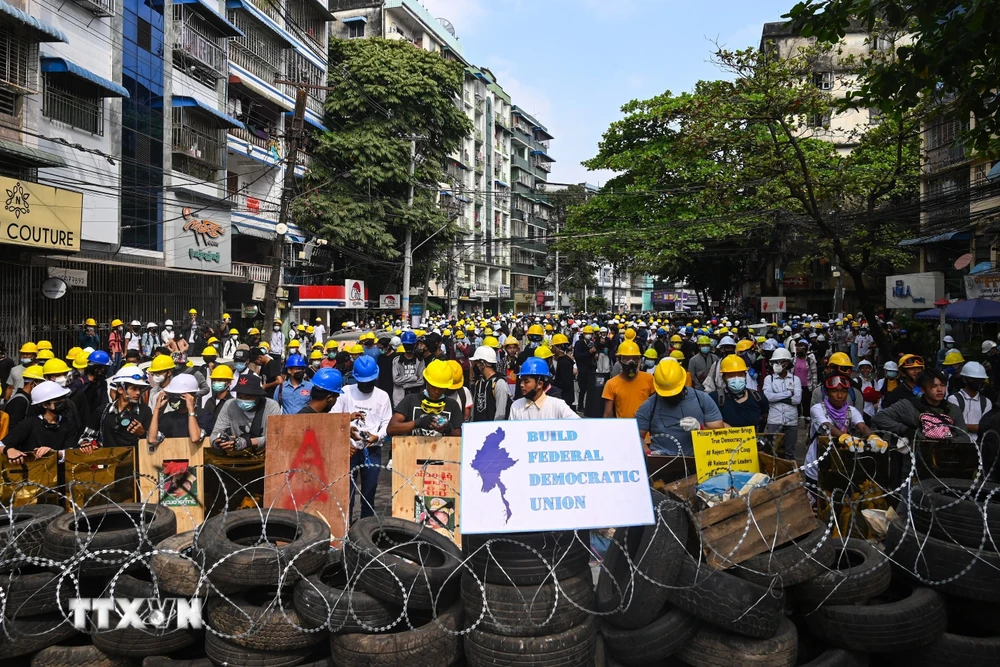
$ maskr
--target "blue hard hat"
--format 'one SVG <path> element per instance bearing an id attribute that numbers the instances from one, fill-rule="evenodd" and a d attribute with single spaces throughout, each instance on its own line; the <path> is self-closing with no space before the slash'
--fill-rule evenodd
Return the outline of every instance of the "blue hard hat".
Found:
<path id="1" fill-rule="evenodd" d="M 379 369 L 375 358 L 364 354 L 355 361 L 352 368 L 354 377 L 358 383 L 369 382 L 376 380 L 379 375 Z"/>
<path id="2" fill-rule="evenodd" d="M 668 332 L 663 328 L 662 327 L 657 329 L 657 335 L 664 335 Z"/>
<path id="3" fill-rule="evenodd" d="M 417 341 L 416 334 L 412 331 L 404 331 L 401 336 L 401 344 L 405 346 L 406 345 L 415 345 Z"/>
<path id="4" fill-rule="evenodd" d="M 338 370 L 331 368 L 322 368 L 316 372 L 312 380 L 314 386 L 327 391 L 338 394 L 342 394 L 343 378 L 342 373 Z"/>
<path id="5" fill-rule="evenodd" d="M 901 334 L 905 334 L 908 333 L 906 329 L 902 329 L 898 332 Z"/>
<path id="6" fill-rule="evenodd" d="M 93 365 L 110 365 L 111 361 L 108 353 L 102 350 L 96 350 L 89 355 L 87 359 L 88 364 Z"/>
<path id="7" fill-rule="evenodd" d="M 550 371 L 548 363 L 543 359 L 535 357 L 529 357 L 524 362 L 521 367 L 519 375 L 550 377 Z"/>
<path id="8" fill-rule="evenodd" d="M 290 354 L 285 364 L 285 368 L 305 368 L 307 365 L 304 357 L 300 354 Z"/>

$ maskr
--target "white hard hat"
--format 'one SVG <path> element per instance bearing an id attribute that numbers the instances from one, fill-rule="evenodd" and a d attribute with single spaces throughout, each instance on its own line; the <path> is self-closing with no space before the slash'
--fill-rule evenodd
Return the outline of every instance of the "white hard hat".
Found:
<path id="1" fill-rule="evenodd" d="M 779 349 L 779 344 L 772 338 L 767 338 L 762 345 L 762 351 L 773 351 Z"/>
<path id="2" fill-rule="evenodd" d="M 154 322 L 149 322 L 146 326 L 147 329 L 152 328 L 156 328 L 159 326 Z"/>
<path id="3" fill-rule="evenodd" d="M 896 362 L 888 361 L 883 364 L 883 369 L 887 371 L 898 371 L 898 366 Z"/>
<path id="4" fill-rule="evenodd" d="M 163 391 L 169 394 L 183 394 L 187 393 L 198 394 L 200 388 L 197 379 L 191 374 L 183 373 L 172 378 L 169 384 L 165 387 Z"/>
<path id="5" fill-rule="evenodd" d="M 401 340 L 399 336 L 393 336 L 390 340 L 390 345 L 394 351 L 396 349 L 401 345 Z"/>
<path id="6" fill-rule="evenodd" d="M 173 324 L 172 320 L 170 319 L 166 319 L 164 325 L 167 326 L 172 326 Z"/>
<path id="7" fill-rule="evenodd" d="M 771 361 L 775 361 L 792 360 L 792 357 L 789 351 L 785 348 L 778 347 L 773 353 L 771 357 Z"/>
<path id="8" fill-rule="evenodd" d="M 981 363 L 974 361 L 970 361 L 965 363 L 960 374 L 963 377 L 975 379 L 987 379 L 987 375 L 984 367 Z"/>
<path id="9" fill-rule="evenodd" d="M 116 374 L 109 379 L 109 384 L 113 385 L 120 384 L 128 384 L 138 386 L 149 386 L 145 379 L 145 374 L 138 366 L 126 366 L 118 370 Z"/>
<path id="10" fill-rule="evenodd" d="M 719 341 L 718 346 L 735 346 L 736 344 L 735 340 L 729 336 L 725 336 Z"/>
<path id="11" fill-rule="evenodd" d="M 62 387 L 54 381 L 45 381 L 35 386 L 31 393 L 32 405 L 36 405 L 41 404 L 69 395 L 71 390 L 67 387 Z"/>
<path id="12" fill-rule="evenodd" d="M 865 366 L 873 367 L 873 363 L 870 361 L 866 359 L 865 359 L 858 363 L 858 368 Z"/>
<path id="13" fill-rule="evenodd" d="M 476 350 L 474 354 L 471 358 L 472 361 L 481 360 L 489 364 L 497 364 L 497 359 L 495 350 L 486 346 L 479 346 Z"/>
<path id="14" fill-rule="evenodd" d="M 821 334 L 817 336 L 817 342 L 825 342 L 826 338 L 825 335 Z"/>
<path id="15" fill-rule="evenodd" d="M 946 335 L 943 340 L 946 343 L 955 343 L 955 342 L 954 338 L 950 335 Z"/>
<path id="16" fill-rule="evenodd" d="M 141 326 L 141 322 L 137 320 L 133 320 L 130 322 L 130 326 Z"/>
<path id="17" fill-rule="evenodd" d="M 997 347 L 997 345 L 994 341 L 990 340 L 984 340 L 981 347 L 981 352 L 984 354 Z"/>

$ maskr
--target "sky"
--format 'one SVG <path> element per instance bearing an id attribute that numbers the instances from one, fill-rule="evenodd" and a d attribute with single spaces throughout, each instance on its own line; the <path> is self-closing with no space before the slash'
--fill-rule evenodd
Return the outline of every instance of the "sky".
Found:
<path id="1" fill-rule="evenodd" d="M 556 160 L 549 182 L 603 184 L 612 174 L 608 172 L 589 172 L 580 162 L 596 155 L 598 143 L 611 123 L 623 117 L 619 108 L 632 99 L 647 99 L 669 90 L 675 93 L 690 90 L 698 80 L 720 78 L 720 73 L 710 61 L 715 42 L 732 49 L 759 45 L 763 23 L 777 20 L 795 4 L 795 0 L 530 0 L 420 0 L 433 16 L 451 20 L 469 62 L 490 68 L 514 103 L 533 115 L 554 137 L 550 153 Z"/>

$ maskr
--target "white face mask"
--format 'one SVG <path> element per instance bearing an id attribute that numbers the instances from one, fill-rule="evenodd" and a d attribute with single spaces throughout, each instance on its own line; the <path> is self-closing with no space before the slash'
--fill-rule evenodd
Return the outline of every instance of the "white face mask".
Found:
<path id="1" fill-rule="evenodd" d="M 163 374 L 150 374 L 149 377 L 151 384 L 155 385 L 159 385 L 164 381 L 165 375 Z"/>
<path id="2" fill-rule="evenodd" d="M 772 369 L 775 374 L 780 374 L 784 369 L 784 365 L 781 363 L 771 363 Z"/>
<path id="3" fill-rule="evenodd" d="M 66 387 L 68 384 L 68 378 L 65 374 L 61 376 L 58 376 L 52 379 L 55 383 L 61 387 Z"/>

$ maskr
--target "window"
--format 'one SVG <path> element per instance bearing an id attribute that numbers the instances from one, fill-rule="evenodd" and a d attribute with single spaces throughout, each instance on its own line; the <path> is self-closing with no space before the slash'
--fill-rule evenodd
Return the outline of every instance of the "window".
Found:
<path id="1" fill-rule="evenodd" d="M 193 77 L 209 86 L 214 88 L 218 79 L 226 75 L 228 71 L 227 39 L 219 35 L 217 30 L 204 19 L 192 11 L 189 5 L 173 5 L 174 15 L 174 57 Z"/>
<path id="2" fill-rule="evenodd" d="M 6 90 L 0 89 L 0 115 L 3 115 L 15 117 L 19 116 L 19 102 L 20 96 L 10 91 Z"/>
<path id="3" fill-rule="evenodd" d="M 829 129 L 832 113 L 833 112 L 828 111 L 821 114 L 810 114 L 807 120 L 807 126 L 814 129 Z"/>
<path id="4" fill-rule="evenodd" d="M 172 107 L 172 138 L 173 168 L 189 175 L 206 180 L 215 180 L 216 172 L 224 168 L 225 146 L 225 131 L 219 128 L 214 120 L 207 118 L 203 112 L 193 110 L 189 107 Z"/>
<path id="5" fill-rule="evenodd" d="M 243 11 L 230 10 L 228 14 L 229 21 L 243 31 L 244 36 L 234 38 L 230 43 L 229 54 L 231 61 L 270 84 L 279 77 L 284 57 L 284 46 L 274 38 L 273 33 L 261 23 Z"/>
<path id="6" fill-rule="evenodd" d="M 833 89 L 834 81 L 834 76 L 833 72 L 815 72 L 813 75 L 813 79 L 814 85 L 822 90 L 829 91 Z"/>
<path id="7" fill-rule="evenodd" d="M 979 186 L 987 184 L 987 177 L 993 165 L 987 161 L 986 163 L 982 163 L 975 166 L 973 172 L 973 186 Z"/>
<path id="8" fill-rule="evenodd" d="M 148 51 L 152 52 L 152 24 L 139 17 L 137 27 L 137 46 Z"/>
<path id="9" fill-rule="evenodd" d="M 938 118 L 931 126 L 928 131 L 927 142 L 927 149 L 930 150 L 954 144 L 960 133 L 965 129 L 964 124 L 957 120 L 952 118 Z"/>
<path id="10" fill-rule="evenodd" d="M 8 28 L 0 28 L 0 87 L 14 92 L 32 94 L 37 92 L 38 43 L 29 41 L 24 35 L 15 32 Z"/>
<path id="11" fill-rule="evenodd" d="M 57 81 L 51 76 L 45 76 L 42 115 L 54 121 L 58 121 L 92 134 L 104 136 L 104 98 L 93 96 L 93 91 L 88 92 L 61 81 Z"/>
<path id="12" fill-rule="evenodd" d="M 886 35 L 879 35 L 874 38 L 873 42 L 875 50 L 882 52 L 887 52 L 894 49 L 894 40 L 890 37 Z"/>
<path id="13" fill-rule="evenodd" d="M 347 39 L 365 38 L 366 23 L 362 21 L 353 21 L 347 25 L 348 30 L 347 35 Z"/>

